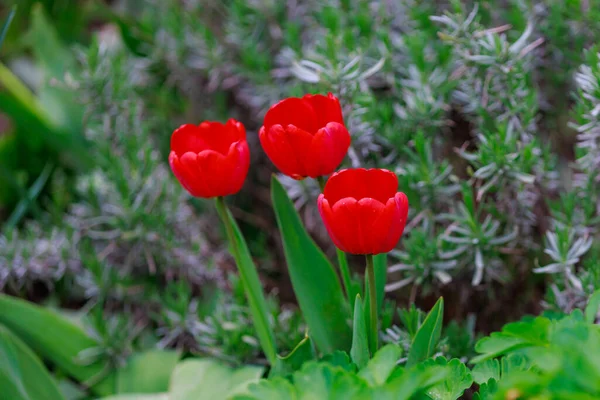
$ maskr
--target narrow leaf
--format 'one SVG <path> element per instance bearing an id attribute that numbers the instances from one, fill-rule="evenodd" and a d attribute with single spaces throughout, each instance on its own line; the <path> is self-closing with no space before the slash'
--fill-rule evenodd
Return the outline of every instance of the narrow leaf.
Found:
<path id="1" fill-rule="evenodd" d="M 0 294 L 0 322 L 12 331 L 44 359 L 49 361 L 80 382 L 99 376 L 106 371 L 106 362 L 98 362 L 88 365 L 83 365 L 75 360 L 81 351 L 97 346 L 97 343 L 80 328 L 61 316 L 48 309 L 5 295 Z M 110 375 L 91 388 L 95 394 L 105 396 L 112 394 L 115 386 L 114 375 Z"/>
<path id="2" fill-rule="evenodd" d="M 218 211 L 227 229 L 231 228 L 233 232 L 228 234 L 230 237 L 234 251 L 233 252 L 240 277 L 245 290 L 252 316 L 255 329 L 263 350 L 267 358 L 272 365 L 276 362 L 277 351 L 276 351 L 274 335 L 268 319 L 267 308 L 267 304 L 257 270 L 245 240 L 233 216 L 226 206 L 223 199 L 219 198 L 216 203 Z"/>
<path id="3" fill-rule="evenodd" d="M 407 366 L 411 366 L 430 357 L 434 354 L 436 347 L 441 335 L 443 319 L 443 298 L 440 298 L 429 313 L 417 332 L 411 346 L 408 357 Z"/>
<path id="4" fill-rule="evenodd" d="M 8 31 L 8 29 L 15 15 L 16 11 L 16 5 L 13 5 L 9 14 L 7 17 L 0 33 L 0 45 L 3 43 L 5 38 Z"/>
<path id="5" fill-rule="evenodd" d="M 349 351 L 351 342 L 350 315 L 341 286 L 334 268 L 325 255 L 308 234 L 302 224 L 293 203 L 278 180 L 273 176 L 271 187 L 273 205 L 282 239 L 286 259 L 293 287 L 301 310 L 309 328 L 311 336 L 319 350 L 324 353 L 330 353 L 337 349 Z"/>
<path id="6" fill-rule="evenodd" d="M 15 400 L 59 400 L 64 399 L 57 386 L 49 373 L 41 362 L 37 357 L 21 340 L 5 327 L 0 324 L 0 399 Z"/>
<path id="7" fill-rule="evenodd" d="M 367 326 L 365 322 L 360 294 L 357 294 L 355 299 L 353 323 L 353 331 L 352 346 L 350 352 L 353 361 L 359 368 L 363 368 L 367 363 L 369 359 L 369 351 L 367 333 Z"/>

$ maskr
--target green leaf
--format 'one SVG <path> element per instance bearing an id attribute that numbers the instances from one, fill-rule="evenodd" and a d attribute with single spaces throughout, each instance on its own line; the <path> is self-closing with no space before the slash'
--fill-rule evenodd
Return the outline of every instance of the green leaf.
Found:
<path id="1" fill-rule="evenodd" d="M 307 233 L 302 224 L 293 203 L 278 180 L 274 176 L 271 183 L 272 201 L 282 239 L 286 259 L 292 284 L 301 310 L 309 328 L 311 336 L 319 350 L 324 353 L 330 353 L 337 349 L 348 351 L 351 345 L 350 315 L 341 286 L 334 268 L 321 250 Z"/>
<path id="2" fill-rule="evenodd" d="M 64 398 L 49 373 L 44 366 L 36 356 L 21 340 L 5 327 L 0 324 L 0 398 L 10 400 L 59 400 Z"/>
<path id="3" fill-rule="evenodd" d="M 328 363 L 333 366 L 341 367 L 347 371 L 356 372 L 356 365 L 351 362 L 349 355 L 345 352 L 338 350 L 321 358 L 320 362 Z"/>
<path id="4" fill-rule="evenodd" d="M 594 292 L 590 297 L 587 305 L 585 309 L 585 318 L 588 323 L 594 323 L 599 312 L 600 308 L 600 289 Z"/>
<path id="5" fill-rule="evenodd" d="M 357 376 L 340 368 L 325 364 L 310 363 L 305 367 L 294 375 L 294 382 L 298 395 L 298 399 L 314 399 L 347 400 L 353 399 L 360 400 L 370 398 L 369 394 L 370 390 L 365 382 Z"/>
<path id="6" fill-rule="evenodd" d="M 5 38 L 11 23 L 15 15 L 16 11 L 16 5 L 13 5 L 9 14 L 7 17 L 0 33 L 0 47 L 4 41 Z"/>
<path id="7" fill-rule="evenodd" d="M 159 393 L 157 394 L 126 394 L 106 397 L 98 400 L 170 400 L 169 393 Z"/>
<path id="8" fill-rule="evenodd" d="M 374 390 L 375 398 L 379 400 L 399 400 L 420 399 L 423 398 L 414 396 L 441 382 L 447 377 L 448 373 L 447 369 L 435 365 L 429 366 L 418 365 L 409 369 L 396 368 L 388 379 L 385 385 Z"/>
<path id="9" fill-rule="evenodd" d="M 366 380 L 370 386 L 379 386 L 384 384 L 390 376 L 392 372 L 396 367 L 399 359 L 402 353 L 402 349 L 398 346 L 394 344 L 388 344 L 380 349 L 368 363 L 359 373 L 359 376 Z"/>
<path id="10" fill-rule="evenodd" d="M 358 293 L 355 300 L 353 324 L 353 333 L 352 346 L 350 352 L 353 361 L 359 368 L 363 368 L 369 360 L 369 351 L 367 333 L 367 328 L 364 317 L 361 297 Z"/>
<path id="11" fill-rule="evenodd" d="M 480 339 L 475 346 L 475 350 L 482 355 L 472 358 L 471 363 L 477 363 L 503 355 L 515 350 L 535 346 L 545 346 L 548 342 L 548 338 L 551 322 L 548 318 L 542 317 L 537 317 L 533 319 L 529 318 L 525 318 L 521 321 L 508 324 L 503 327 L 501 332 L 494 332 L 488 337 Z"/>
<path id="12" fill-rule="evenodd" d="M 413 341 L 408 355 L 407 368 L 434 355 L 436 347 L 441 335 L 443 320 L 444 303 L 441 297 L 436 303 L 418 330 Z"/>
<path id="13" fill-rule="evenodd" d="M 474 394 L 473 400 L 493 400 L 495 395 L 498 390 L 498 385 L 496 379 L 492 379 L 485 383 L 481 384 L 479 388 L 479 392 Z"/>
<path id="14" fill-rule="evenodd" d="M 48 309 L 5 295 L 0 294 L 0 323 L 3 324 L 17 335 L 44 359 L 49 361 L 77 380 L 83 382 L 95 377 L 106 371 L 107 364 L 103 362 L 98 362 L 88 365 L 82 365 L 76 361 L 78 355 L 84 350 L 97 346 L 97 343 L 80 328 L 61 316 Z M 95 394 L 105 396 L 113 394 L 115 384 L 114 375 L 110 375 L 91 388 Z"/>
<path id="15" fill-rule="evenodd" d="M 312 342 L 309 336 L 305 336 L 289 354 L 283 357 L 278 355 L 276 364 L 272 368 L 269 374 L 269 377 L 282 376 L 287 376 L 300 369 L 305 362 L 312 360 L 316 358 Z"/>
<path id="16" fill-rule="evenodd" d="M 444 380 L 427 389 L 426 394 L 433 400 L 455 400 L 461 397 L 466 389 L 472 386 L 473 380 L 472 376 L 468 368 L 458 359 L 447 360 L 443 357 L 439 357 L 434 360 L 430 359 L 423 363 L 425 365 L 436 365 L 444 367 L 448 372 L 448 374 Z"/>
<path id="17" fill-rule="evenodd" d="M 377 300 L 378 310 L 381 310 L 385 294 L 385 289 L 387 274 L 387 254 L 383 253 L 382 254 L 374 255 L 373 259 L 375 278 L 375 283 L 377 291 Z"/>
<path id="18" fill-rule="evenodd" d="M 169 382 L 173 371 L 180 358 L 180 353 L 175 351 L 152 350 L 143 353 L 139 353 L 132 356 L 124 367 L 118 371 L 117 378 L 117 393 L 134 393 L 138 394 L 145 393 L 155 393 L 166 392 L 169 387 Z"/>
<path id="19" fill-rule="evenodd" d="M 226 206 L 223 198 L 217 198 L 216 201 L 217 210 L 226 227 L 241 281 L 247 297 L 255 328 L 262 348 L 271 365 L 274 365 L 277 361 L 277 353 L 274 336 L 268 317 L 268 310 L 266 301 L 257 270 L 245 240 L 232 214 Z"/>
<path id="20" fill-rule="evenodd" d="M 294 386 L 287 380 L 281 377 L 277 377 L 269 380 L 262 379 L 259 383 L 251 384 L 248 389 L 249 394 L 241 395 L 237 395 L 232 398 L 234 400 L 284 400 L 297 399 L 296 390 Z"/>
<path id="21" fill-rule="evenodd" d="M 77 92 L 63 85 L 57 85 L 51 81 L 64 82 L 68 73 L 77 76 L 77 64 L 73 52 L 61 41 L 55 28 L 46 14 L 41 3 L 37 3 L 32 7 L 31 28 L 26 38 L 30 45 L 36 61 L 44 75 L 42 86 L 37 90 L 39 102 L 54 126 L 65 132 L 69 132 L 72 140 L 82 137 L 81 133 L 83 129 L 83 115 L 84 109 L 81 105 Z"/>
<path id="22" fill-rule="evenodd" d="M 258 382 L 264 371 L 263 367 L 247 366 L 237 369 L 233 369 L 218 361 L 209 359 L 190 359 L 182 362 L 177 365 L 171 379 L 169 395 L 169 400 L 225 400 L 235 395 L 245 393 L 249 384 Z"/>
<path id="23" fill-rule="evenodd" d="M 25 196 L 21 198 L 21 199 L 4 225 L 3 229 L 9 230 L 15 227 L 20 221 L 26 213 L 31 205 L 37 198 L 49 179 L 53 170 L 53 164 L 46 164 L 41 173 L 27 192 Z"/>
<path id="24" fill-rule="evenodd" d="M 487 382 L 491 379 L 498 381 L 500 378 L 500 362 L 496 359 L 491 359 L 477 364 L 473 367 L 472 374 L 475 383 L 479 385 Z"/>

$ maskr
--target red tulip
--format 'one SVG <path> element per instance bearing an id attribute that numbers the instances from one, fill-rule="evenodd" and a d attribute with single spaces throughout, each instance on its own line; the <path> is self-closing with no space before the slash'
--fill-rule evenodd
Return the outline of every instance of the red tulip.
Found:
<path id="1" fill-rule="evenodd" d="M 275 166 L 285 174 L 295 179 L 302 179 L 308 176 L 314 178 L 333 173 L 343 160 L 349 148 L 351 139 L 343 121 L 340 103 L 336 97 L 330 93 L 326 96 L 308 94 L 301 98 L 288 98 L 281 101 L 271 107 L 265 116 L 264 125 L 260 128 L 259 136 L 262 147 Z"/>
<path id="2" fill-rule="evenodd" d="M 381 169 L 346 169 L 333 174 L 326 183 L 324 191 L 318 198 L 318 205 L 320 213 L 330 236 L 336 246 L 343 251 L 354 254 L 376 254 L 389 252 L 396 246 L 403 232 L 406 223 L 408 211 L 408 200 L 405 194 L 397 191 L 398 185 L 397 175 L 387 170 Z"/>
<path id="3" fill-rule="evenodd" d="M 246 139 L 246 132 L 243 124 L 233 119 L 229 119 L 225 124 L 207 121 L 203 122 L 198 126 L 190 124 L 183 125 L 174 131 L 171 140 L 171 151 L 169 157 L 169 163 L 174 174 L 185 189 L 195 197 L 209 198 L 233 194 L 239 191 L 243 184 L 249 168 L 250 160 L 249 148 Z"/>

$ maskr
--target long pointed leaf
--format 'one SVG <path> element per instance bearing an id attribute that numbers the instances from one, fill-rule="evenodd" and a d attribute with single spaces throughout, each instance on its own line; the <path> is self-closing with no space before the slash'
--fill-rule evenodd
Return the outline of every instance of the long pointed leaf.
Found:
<path id="1" fill-rule="evenodd" d="M 98 376 L 105 370 L 106 364 L 101 362 L 85 365 L 78 363 L 76 359 L 80 352 L 86 349 L 97 346 L 97 343 L 80 328 L 61 316 L 49 310 L 16 298 L 0 294 L 0 322 L 8 328 L 26 343 L 44 359 L 49 361 L 78 381 L 82 382 Z M 95 394 L 105 396 L 113 394 L 115 384 L 114 375 L 110 375 L 91 388 Z"/>
<path id="2" fill-rule="evenodd" d="M 14 400 L 60 400 L 64 398 L 49 373 L 41 362 L 31 350 L 16 336 L 9 330 L 0 324 L 0 398 Z"/>
<path id="3" fill-rule="evenodd" d="M 310 330 L 310 334 L 318 349 L 324 353 L 330 353 L 336 350 L 349 351 L 351 342 L 350 313 L 340 283 L 334 268 L 325 255 L 308 234 L 303 226 L 294 206 L 280 182 L 274 176 L 271 183 L 272 200 L 282 240 L 291 280 L 299 305 Z"/>
<path id="4" fill-rule="evenodd" d="M 441 335 L 443 319 L 443 313 L 444 307 L 443 298 L 440 298 L 436 303 L 418 330 L 412 344 L 408 355 L 407 366 L 408 367 L 426 359 L 434 354 L 436 347 Z"/>
<path id="5" fill-rule="evenodd" d="M 355 301 L 353 321 L 353 333 L 352 346 L 350 352 L 353 361 L 359 368 L 363 368 L 369 361 L 369 349 L 367 335 L 367 326 L 365 322 L 360 294 L 357 294 Z"/>

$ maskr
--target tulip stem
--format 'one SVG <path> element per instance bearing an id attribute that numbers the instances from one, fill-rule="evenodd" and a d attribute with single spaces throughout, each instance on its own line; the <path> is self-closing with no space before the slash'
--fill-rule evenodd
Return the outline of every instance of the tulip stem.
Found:
<path id="1" fill-rule="evenodd" d="M 376 352 L 378 345 L 378 326 L 377 303 L 377 295 L 375 281 L 373 255 L 367 253 L 366 258 L 366 266 L 368 278 L 369 288 L 370 319 L 370 329 L 369 342 L 372 356 Z"/>
<path id="2" fill-rule="evenodd" d="M 252 259 L 245 241 L 239 229 L 224 200 L 224 197 L 216 197 L 216 204 L 217 211 L 225 226 L 228 239 L 231 245 L 231 250 L 237 266 L 239 274 L 249 305 L 255 329 L 263 351 L 269 362 L 273 366 L 277 360 L 277 354 L 273 331 L 269 323 L 269 319 L 267 311 L 267 304 L 258 273 Z"/>
<path id="3" fill-rule="evenodd" d="M 324 192 L 326 182 L 324 176 L 318 176 L 316 179 L 318 183 L 322 193 Z"/>
<path id="4" fill-rule="evenodd" d="M 346 253 L 336 247 L 337 258 L 340 271 L 346 295 L 350 305 L 355 296 L 353 294 L 351 288 L 351 277 L 347 260 Z M 326 181 L 323 175 L 316 178 L 322 193 L 324 192 Z"/>

